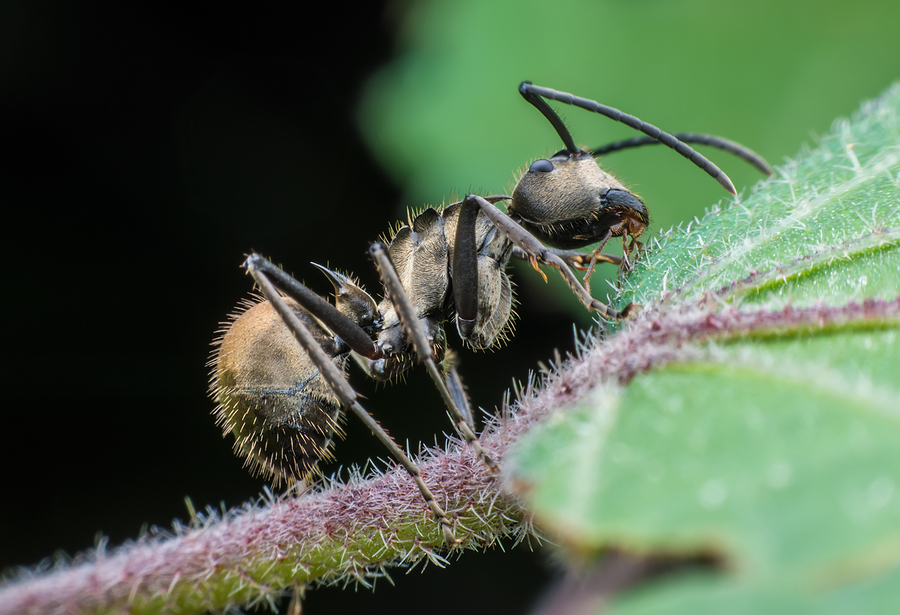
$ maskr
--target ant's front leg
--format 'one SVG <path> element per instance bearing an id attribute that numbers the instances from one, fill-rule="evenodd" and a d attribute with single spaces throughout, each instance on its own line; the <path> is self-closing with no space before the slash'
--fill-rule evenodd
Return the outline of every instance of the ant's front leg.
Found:
<path id="1" fill-rule="evenodd" d="M 599 257 L 604 256 L 602 250 L 612 235 L 610 230 L 607 230 L 606 234 L 601 240 L 597 247 L 593 250 L 589 264 L 586 269 L 585 274 L 582 279 L 586 290 L 589 294 L 591 292 L 590 281 Z"/>
<path id="2" fill-rule="evenodd" d="M 448 409 L 458 432 L 472 448 L 480 460 L 493 471 L 498 469 L 496 462 L 485 452 L 472 428 L 466 415 L 458 406 L 435 362 L 431 346 L 412 304 L 402 284 L 386 247 L 382 242 L 375 242 L 370 248 L 369 252 L 375 263 L 386 291 L 399 317 L 400 322 L 420 361 L 425 363 L 427 371 L 434 382 Z"/>
<path id="3" fill-rule="evenodd" d="M 586 272 L 592 259 L 597 263 L 604 262 L 620 266 L 623 262 L 623 258 L 614 254 L 593 252 L 589 253 L 583 252 L 576 250 L 566 250 L 551 248 L 545 246 L 545 249 L 559 257 L 571 268 Z M 520 247 L 514 245 L 512 255 L 523 260 L 529 260 L 529 255 Z"/>
<path id="4" fill-rule="evenodd" d="M 590 280 L 596 264 L 605 262 L 621 267 L 629 262 L 621 256 L 602 252 L 604 242 L 590 253 L 581 252 L 576 250 L 566 250 L 550 248 L 545 246 L 545 249 L 562 259 L 570 268 L 586 272 L 583 279 L 586 290 L 590 294 Z M 512 253 L 515 257 L 530 261 L 530 255 L 516 245 Z"/>
<path id="5" fill-rule="evenodd" d="M 326 301 L 258 254 L 254 254 L 247 258 L 245 265 L 266 298 L 271 303 L 344 407 L 349 408 L 375 435 L 414 480 L 423 498 L 441 525 L 445 542 L 450 546 L 457 544 L 450 520 L 422 479 L 420 469 L 403 451 L 365 409 L 357 401 L 358 395 L 345 378 L 341 371 L 321 348 L 307 328 L 281 297 L 270 279 L 274 279 L 285 293 L 318 318 L 355 351 L 373 359 L 380 354 L 376 345 L 358 325 Z"/>
<path id="6" fill-rule="evenodd" d="M 573 292 L 589 310 L 596 310 L 606 317 L 617 321 L 628 316 L 631 310 L 630 305 L 620 312 L 609 307 L 594 298 L 574 276 L 565 260 L 546 247 L 529 232 L 487 200 L 477 195 L 469 195 L 463 202 L 460 221 L 462 222 L 466 210 L 471 210 L 476 207 L 480 208 L 496 227 L 511 241 L 520 248 L 533 267 L 543 275 L 538 266 L 538 261 L 556 267 Z"/>
<path id="7" fill-rule="evenodd" d="M 630 242 L 626 243 L 627 237 L 623 235 L 622 241 L 623 243 L 623 259 L 620 268 L 620 273 L 625 273 L 629 272 L 640 257 L 643 252 L 644 244 L 632 236 Z M 629 261 L 629 256 L 634 252 L 634 258 Z"/>

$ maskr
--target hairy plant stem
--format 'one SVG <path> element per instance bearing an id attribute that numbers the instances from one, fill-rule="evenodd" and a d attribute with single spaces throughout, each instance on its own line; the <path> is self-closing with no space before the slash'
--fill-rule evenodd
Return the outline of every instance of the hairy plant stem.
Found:
<path id="1" fill-rule="evenodd" d="M 446 561 L 440 528 L 429 515 L 415 485 L 401 468 L 380 475 L 327 486 L 303 495 L 264 496 L 260 501 L 222 515 L 212 512 L 196 517 L 190 527 L 176 526 L 174 536 L 146 536 L 109 552 L 101 548 L 48 570 L 23 571 L 0 590 L 0 613 L 101 613 L 128 610 L 132 613 L 187 613 L 272 601 L 286 590 L 312 583 L 357 581 L 366 584 L 388 566 L 411 565 L 424 559 L 442 566 Z M 741 311 L 712 300 L 665 310 L 647 309 L 606 341 L 588 340 L 577 357 L 547 369 L 539 380 L 531 378 L 513 408 L 505 409 L 486 430 L 481 441 L 490 455 L 502 462 L 505 452 L 519 437 L 550 414 L 576 402 L 602 383 L 625 384 L 637 374 L 669 362 L 698 357 L 703 343 L 749 335 L 819 330 L 842 325 L 873 327 L 900 324 L 900 296 L 892 301 L 875 300 L 836 307 L 819 306 L 775 311 Z M 417 462 L 440 504 L 455 521 L 456 536 L 464 540 L 458 549 L 480 549 L 506 536 L 527 537 L 533 530 L 527 514 L 498 477 L 477 460 L 471 449 L 454 440 L 445 448 L 428 451 Z"/>

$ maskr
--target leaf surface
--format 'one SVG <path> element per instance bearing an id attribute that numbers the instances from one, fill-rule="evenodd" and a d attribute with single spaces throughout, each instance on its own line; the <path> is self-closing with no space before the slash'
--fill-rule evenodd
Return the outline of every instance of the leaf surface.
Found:
<path id="1" fill-rule="evenodd" d="M 803 152 L 743 202 L 735 202 L 649 242 L 647 252 L 624 282 L 619 305 L 633 302 L 644 306 L 641 315 L 591 352 L 618 354 L 637 366 L 631 375 L 598 376 L 595 388 L 523 438 L 506 463 L 515 484 L 523 488 L 537 521 L 555 532 L 570 552 L 586 556 L 610 546 L 642 554 L 711 555 L 721 563 L 719 574 L 690 575 L 645 587 L 620 599 L 612 612 L 788 611 L 837 612 L 842 608 L 872 612 L 900 598 L 900 343 L 900 87 L 896 86 L 849 121 L 841 121 L 816 150 Z"/>

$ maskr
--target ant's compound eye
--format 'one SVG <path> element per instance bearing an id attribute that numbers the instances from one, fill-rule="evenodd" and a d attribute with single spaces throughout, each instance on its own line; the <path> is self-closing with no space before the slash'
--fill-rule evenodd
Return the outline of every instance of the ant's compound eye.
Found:
<path id="1" fill-rule="evenodd" d="M 529 172 L 539 172 L 543 173 L 550 172 L 554 170 L 554 165 L 548 160 L 544 159 L 540 159 L 533 162 L 529 168 Z"/>

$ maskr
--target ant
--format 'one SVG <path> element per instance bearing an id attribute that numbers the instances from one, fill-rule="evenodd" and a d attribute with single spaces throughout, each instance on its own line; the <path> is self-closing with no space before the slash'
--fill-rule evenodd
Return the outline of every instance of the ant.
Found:
<path id="1" fill-rule="evenodd" d="M 243 264 L 265 297 L 244 304 L 215 343 L 211 389 L 218 402 L 217 422 L 235 437 L 234 450 L 254 472 L 288 483 L 311 476 L 319 459 L 329 456 L 333 433 L 342 433 L 338 423 L 342 407 L 356 414 L 409 473 L 441 527 L 446 544 L 457 544 L 450 519 L 433 497 L 418 468 L 362 406 L 345 376 L 347 360 L 351 356 L 370 377 L 383 381 L 399 377 L 417 362 L 423 362 L 450 412 L 455 427 L 483 463 L 495 471 L 498 466 L 480 446 L 464 390 L 453 368 L 448 366 L 444 322 L 453 321 L 462 340 L 474 349 L 490 348 L 509 331 L 513 294 L 505 269 L 512 256 L 526 259 L 542 274 L 538 263 L 554 266 L 586 308 L 614 321 L 625 318 L 636 309 L 631 304 L 619 312 L 591 297 L 588 281 L 597 263 L 606 262 L 629 268 L 631 252 L 642 250 L 638 239 L 650 221 L 643 201 L 600 167 L 594 158 L 600 154 L 658 142 L 678 151 L 735 195 L 733 183 L 718 167 L 686 144 L 699 142 L 738 155 L 769 175 L 773 170 L 761 157 L 740 145 L 715 136 L 691 134 L 670 135 L 632 116 L 584 98 L 523 82 L 518 92 L 550 121 L 566 147 L 547 159 L 536 159 L 520 178 L 511 196 L 470 196 L 439 211 L 429 207 L 395 232 L 388 247 L 378 240 L 368 249 L 383 283 L 383 299 L 377 303 L 354 278 L 315 264 L 335 287 L 331 304 L 257 253 L 249 256 Z M 577 148 L 565 125 L 544 99 L 557 101 L 602 114 L 648 135 L 588 151 Z M 603 253 L 604 246 L 612 237 L 622 237 L 623 257 Z M 575 250 L 597 244 L 590 254 Z M 586 271 L 580 282 L 571 269 Z M 506 214 L 495 205 L 508 200 Z"/>

